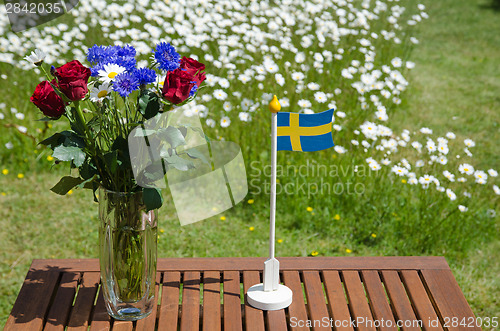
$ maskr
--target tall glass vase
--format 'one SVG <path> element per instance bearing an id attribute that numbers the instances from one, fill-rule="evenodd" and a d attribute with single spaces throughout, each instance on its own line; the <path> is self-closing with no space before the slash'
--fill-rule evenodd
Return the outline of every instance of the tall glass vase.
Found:
<path id="1" fill-rule="evenodd" d="M 108 313 L 117 320 L 137 320 L 148 316 L 155 306 L 155 281 L 157 261 L 157 209 L 147 212 L 143 200 L 142 192 L 130 193 L 119 193 L 100 188 L 99 193 L 99 214 L 100 218 L 99 249 L 101 280 L 101 288 Z"/>

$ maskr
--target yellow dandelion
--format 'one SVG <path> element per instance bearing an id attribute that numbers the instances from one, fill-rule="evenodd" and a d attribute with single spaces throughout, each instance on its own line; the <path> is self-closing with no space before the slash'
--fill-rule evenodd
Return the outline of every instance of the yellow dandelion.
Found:
<path id="1" fill-rule="evenodd" d="M 374 233 L 372 233 L 371 236 L 372 238 L 376 238 L 378 236 Z"/>
<path id="2" fill-rule="evenodd" d="M 25 177 L 24 174 L 20 173 L 18 173 L 17 178 L 21 179 Z"/>
<path id="3" fill-rule="evenodd" d="M 313 208 L 312 207 L 308 207 L 305 209 L 309 212 L 312 212 L 313 210 Z"/>
<path id="4" fill-rule="evenodd" d="M 246 202 L 249 204 L 253 204 L 254 203 L 254 199 L 250 199 Z"/>
<path id="5" fill-rule="evenodd" d="M 312 256 L 316 256 L 320 253 L 317 251 L 312 251 L 311 254 Z"/>
<path id="6" fill-rule="evenodd" d="M 276 183 L 279 184 L 280 182 L 280 180 L 278 179 L 276 179 Z"/>
<path id="7" fill-rule="evenodd" d="M 252 226 L 250 227 L 249 228 L 250 231 L 254 231 L 255 229 L 256 228 Z"/>
<path id="8" fill-rule="evenodd" d="M 339 219 L 340 221 L 340 217 L 341 218 L 339 214 L 337 214 L 334 216 L 334 220 L 338 221 Z"/>
<path id="9" fill-rule="evenodd" d="M 47 124 L 48 129 L 49 128 L 52 128 L 52 124 Z"/>
<path id="10" fill-rule="evenodd" d="M 345 250 L 346 253 L 352 253 L 352 250 L 347 248 Z"/>
<path id="11" fill-rule="evenodd" d="M 226 219 L 226 217 L 225 216 L 221 216 L 220 219 L 220 220 L 225 221 Z"/>
<path id="12" fill-rule="evenodd" d="M 49 155 L 48 157 L 47 155 L 47 161 L 52 162 L 54 159 L 54 157 Z"/>
<path id="13" fill-rule="evenodd" d="M 9 170 L 7 169 L 3 169 L 2 172 L 3 175 L 7 175 L 9 172 Z"/>
<path id="14" fill-rule="evenodd" d="M 158 230 L 161 232 L 159 233 L 164 233 L 165 230 L 163 229 Z"/>
<path id="15" fill-rule="evenodd" d="M 69 190 L 67 193 L 68 195 L 72 195 L 73 194 L 73 190 Z"/>
<path id="16" fill-rule="evenodd" d="M 0 195 L 2 196 L 6 196 L 6 192 L 1 192 Z"/>
<path id="17" fill-rule="evenodd" d="M 405 184 L 408 182 L 404 179 L 403 179 L 400 181 L 404 184 Z"/>
<path id="18" fill-rule="evenodd" d="M 38 150 L 34 150 L 34 153 L 37 154 L 40 152 Z"/>
<path id="19" fill-rule="evenodd" d="M 283 239 L 278 239 L 277 242 L 281 244 L 282 242 L 283 244 Z"/>

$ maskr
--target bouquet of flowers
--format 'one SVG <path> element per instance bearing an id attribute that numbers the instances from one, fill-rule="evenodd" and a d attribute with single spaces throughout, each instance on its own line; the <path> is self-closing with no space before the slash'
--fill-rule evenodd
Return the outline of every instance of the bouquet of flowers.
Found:
<path id="1" fill-rule="evenodd" d="M 170 44 L 163 42 L 156 45 L 150 66 L 137 68 L 136 51 L 132 46 L 94 46 L 88 50 L 87 59 L 91 66 L 87 67 L 75 60 L 57 68 L 53 67 L 47 72 L 43 65 L 44 53 L 37 50 L 26 58 L 41 69 L 48 78 L 36 87 L 31 100 L 46 116 L 43 121 L 55 121 L 64 117 L 69 121 L 70 129 L 55 134 L 41 142 L 53 150 L 53 157 L 60 161 L 68 161 L 72 168 L 78 168 L 79 177 L 65 176 L 51 190 L 62 195 L 75 187 L 92 189 L 97 202 L 96 189 L 100 190 L 98 199 L 100 220 L 99 241 L 100 264 L 103 294 L 109 314 L 118 319 L 135 320 L 147 316 L 155 305 L 155 290 L 157 227 L 157 210 L 163 203 L 159 189 L 154 185 L 148 185 L 135 174 L 137 156 L 131 158 L 129 139 L 137 136 L 136 127 L 143 128 L 139 138 L 148 141 L 145 125 L 155 121 L 165 138 L 158 147 L 164 152 L 159 160 L 148 169 L 143 169 L 140 175 L 151 183 L 164 178 L 168 168 L 187 170 L 194 167 L 192 159 L 203 159 L 202 155 L 191 149 L 178 152 L 177 147 L 185 145 L 189 127 L 168 125 L 168 116 L 162 116 L 175 107 L 188 103 L 195 98 L 205 77 L 205 65 L 191 58 L 181 57 Z"/>
<path id="2" fill-rule="evenodd" d="M 101 46 L 95 45 L 88 50 L 87 59 L 91 66 L 87 68 L 76 59 L 58 68 L 52 66 L 49 74 L 42 64 L 46 54 L 38 50 L 25 58 L 42 70 L 48 78 L 36 87 L 31 100 L 45 115 L 44 121 L 53 121 L 65 117 L 69 122 L 71 129 L 59 132 L 40 142 L 54 150 L 53 157 L 60 161 L 67 161 L 71 163 L 71 168 L 79 168 L 79 177 L 65 176 L 51 189 L 56 193 L 63 195 L 76 186 L 93 189 L 94 193 L 100 186 L 115 192 L 135 192 L 143 189 L 146 204 L 149 210 L 161 207 L 161 196 L 158 189 L 138 186 L 133 175 L 127 139 L 132 130 L 158 114 L 187 103 L 195 98 L 205 77 L 205 65 L 191 58 L 181 57 L 170 43 L 161 42 L 153 49 L 152 64 L 148 67 L 137 68 L 136 51 L 133 46 Z M 174 129 L 170 133 L 185 136 L 185 132 Z"/>

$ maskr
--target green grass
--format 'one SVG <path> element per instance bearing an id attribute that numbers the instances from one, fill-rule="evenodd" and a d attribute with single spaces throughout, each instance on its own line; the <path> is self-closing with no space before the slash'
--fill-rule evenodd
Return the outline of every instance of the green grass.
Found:
<path id="1" fill-rule="evenodd" d="M 277 247 L 277 256 L 309 256 L 313 250 L 324 256 L 350 255 L 444 255 L 476 315 L 483 317 L 500 316 L 499 219 L 486 216 L 486 209 L 498 209 L 499 201 L 492 192 L 472 191 L 475 206 L 470 206 L 471 213 L 458 213 L 456 206 L 463 198 L 451 205 L 445 197 L 402 184 L 399 177 L 388 175 L 387 170 L 367 176 L 353 173 L 353 165 L 362 163 L 365 156 L 341 155 L 334 158 L 328 151 L 314 154 L 314 160 L 323 165 L 338 165 L 349 172 L 329 176 L 328 183 L 364 184 L 363 194 L 316 194 L 310 197 L 298 190 L 289 195 L 278 195 L 278 217 L 277 238 L 283 240 Z M 500 12 L 487 7 L 489 1 L 452 0 L 430 1 L 423 1 L 431 18 L 418 26 L 420 44 L 415 47 L 410 59 L 418 64 L 409 77 L 410 89 L 405 95 L 404 106 L 391 115 L 391 127 L 407 128 L 412 131 L 424 126 L 432 128 L 437 136 L 450 131 L 457 133 L 457 146 L 466 138 L 472 138 L 478 145 L 472 150 L 474 166 L 485 169 L 498 167 L 500 159 L 499 135 L 500 110 L 500 51 Z M 0 202 L 0 274 L 0 323 L 5 323 L 31 261 L 35 258 L 84 258 L 97 257 L 97 205 L 93 203 L 90 192 L 80 191 L 65 197 L 56 196 L 48 190 L 67 169 L 58 167 L 49 171 L 50 163 L 45 160 L 50 151 L 32 152 L 35 148 L 30 140 L 17 134 L 12 154 L 0 153 L 0 169 L 10 169 L 8 176 L 0 175 Z M 250 198 L 256 201 L 252 204 L 244 202 L 224 215 L 224 221 L 216 217 L 190 226 L 179 227 L 171 202 L 161 209 L 159 257 L 249 256 L 267 256 L 269 195 L 257 192 L 267 178 L 257 173 L 269 160 L 267 145 L 267 118 L 261 117 L 251 124 L 238 126 L 229 133 L 220 130 L 212 132 L 212 136 L 224 134 L 241 145 L 246 157 L 250 184 Z M 27 114 L 34 111 L 26 101 L 34 86 L 33 73 L 19 72 L 3 66 L 20 85 L 14 86 L 2 83 L 4 90 L 0 102 L 8 102 Z M 322 175 L 296 176 L 288 174 L 280 177 L 280 184 L 294 183 L 307 186 L 320 185 Z M 311 154 L 279 153 L 279 165 L 305 165 Z M 343 146 L 347 146 L 348 136 L 341 136 Z M 24 179 L 16 179 L 18 171 L 26 174 Z M 261 162 L 253 168 L 250 161 Z"/>

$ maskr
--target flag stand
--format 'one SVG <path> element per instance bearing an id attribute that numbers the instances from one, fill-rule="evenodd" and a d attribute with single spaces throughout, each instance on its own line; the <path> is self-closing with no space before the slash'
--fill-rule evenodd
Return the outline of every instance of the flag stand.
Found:
<path id="1" fill-rule="evenodd" d="M 292 302 L 293 293 L 289 287 L 280 284 L 279 279 L 279 261 L 274 257 L 275 249 L 275 223 L 276 201 L 276 163 L 277 141 L 277 113 L 281 107 L 275 95 L 269 106 L 272 115 L 271 162 L 272 169 L 271 174 L 270 207 L 270 231 L 269 258 L 264 262 L 263 283 L 254 285 L 247 290 L 247 300 L 250 305 L 261 310 L 278 310 L 288 307 Z"/>

